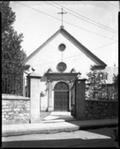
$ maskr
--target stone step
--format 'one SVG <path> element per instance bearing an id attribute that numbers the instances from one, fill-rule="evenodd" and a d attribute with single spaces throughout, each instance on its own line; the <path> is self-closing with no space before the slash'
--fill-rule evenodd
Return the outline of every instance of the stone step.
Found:
<path id="1" fill-rule="evenodd" d="M 26 124 L 22 125 L 22 124 L 17 125 L 13 125 L 9 126 L 10 125 L 4 125 L 2 128 L 2 136 L 5 137 L 19 135 L 35 134 L 43 134 L 63 132 L 68 132 L 75 131 L 79 129 L 79 126 L 66 122 L 62 121 L 64 122 L 57 122 L 56 124 L 50 123 L 38 123 Z"/>
<path id="2" fill-rule="evenodd" d="M 71 113 L 67 111 L 55 111 L 51 112 L 47 113 L 49 112 L 41 112 L 40 121 L 41 122 L 55 122 L 66 121 L 70 121 L 75 120 L 73 116 L 71 116 Z"/>
<path id="3" fill-rule="evenodd" d="M 63 119 L 59 119 L 55 120 L 42 120 L 41 123 L 54 123 L 61 122 L 65 122 L 65 120 Z"/>

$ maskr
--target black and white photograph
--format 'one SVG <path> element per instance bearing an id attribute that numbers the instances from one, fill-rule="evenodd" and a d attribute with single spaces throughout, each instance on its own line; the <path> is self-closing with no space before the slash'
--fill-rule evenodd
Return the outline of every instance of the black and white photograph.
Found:
<path id="1" fill-rule="evenodd" d="M 63 147 L 68 148 L 77 147 L 81 148 L 102 147 L 112 147 L 119 148 L 118 121 L 119 114 L 118 111 L 119 104 L 118 99 L 118 17 L 120 10 L 120 1 L 0 1 L 1 25 L 1 61 L 2 69 L 1 73 L 2 79 L 2 93 L 1 112 L 2 121 L 1 148 L 41 148 L 45 147 L 49 148 L 54 147 Z"/>

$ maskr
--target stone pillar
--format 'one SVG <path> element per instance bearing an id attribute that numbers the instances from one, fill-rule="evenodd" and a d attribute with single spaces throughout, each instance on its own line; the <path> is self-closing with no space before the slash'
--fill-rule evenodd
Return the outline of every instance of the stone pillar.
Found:
<path id="1" fill-rule="evenodd" d="M 52 82 L 50 80 L 48 83 L 48 111 L 53 111 L 53 105 L 52 92 Z"/>
<path id="2" fill-rule="evenodd" d="M 75 85 L 75 116 L 77 120 L 84 119 L 85 104 L 85 80 L 87 79 L 78 79 L 80 80 L 76 80 Z"/>
<path id="3" fill-rule="evenodd" d="M 71 111 L 71 89 L 69 89 L 69 111 Z"/>
<path id="4" fill-rule="evenodd" d="M 30 104 L 31 118 L 31 123 L 36 122 L 40 119 L 40 77 L 33 77 L 33 75 L 30 79 L 30 100 L 31 100 Z"/>
<path id="5" fill-rule="evenodd" d="M 72 102 L 73 98 L 72 96 L 75 96 L 73 95 L 73 91 L 72 87 L 73 89 L 73 84 L 74 84 L 72 80 L 69 84 L 69 110 L 71 113 L 73 106 L 72 108 L 73 104 L 72 106 L 73 102 L 73 100 Z"/>

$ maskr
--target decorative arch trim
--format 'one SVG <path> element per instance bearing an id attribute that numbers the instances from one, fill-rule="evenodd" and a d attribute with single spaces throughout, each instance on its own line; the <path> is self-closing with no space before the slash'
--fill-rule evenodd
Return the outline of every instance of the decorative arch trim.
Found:
<path id="1" fill-rule="evenodd" d="M 58 90 L 62 90 L 69 91 L 69 85 L 65 82 L 61 81 L 57 83 L 56 83 L 54 87 L 54 91 Z"/>

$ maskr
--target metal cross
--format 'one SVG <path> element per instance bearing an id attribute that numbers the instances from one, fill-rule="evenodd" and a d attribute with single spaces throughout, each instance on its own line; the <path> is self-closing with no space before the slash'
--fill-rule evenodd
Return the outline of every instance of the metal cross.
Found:
<path id="1" fill-rule="evenodd" d="M 60 26 L 63 26 L 63 15 L 67 13 L 68 12 L 64 12 L 63 9 L 64 8 L 61 8 L 61 12 L 58 12 L 58 14 L 61 14 L 61 23 L 62 25 Z"/>

